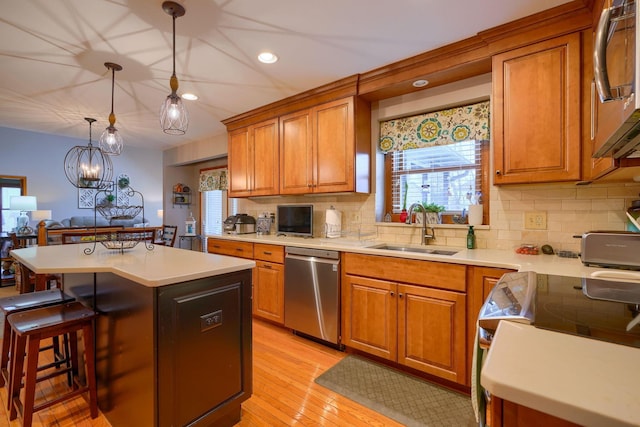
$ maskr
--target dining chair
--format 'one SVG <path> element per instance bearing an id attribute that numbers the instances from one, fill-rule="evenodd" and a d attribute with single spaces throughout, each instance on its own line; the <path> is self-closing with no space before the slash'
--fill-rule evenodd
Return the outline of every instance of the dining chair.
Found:
<path id="1" fill-rule="evenodd" d="M 154 242 L 159 245 L 170 246 L 174 246 L 175 241 L 177 232 L 177 226 L 171 225 L 163 225 L 162 229 L 162 233 L 160 241 Z"/>

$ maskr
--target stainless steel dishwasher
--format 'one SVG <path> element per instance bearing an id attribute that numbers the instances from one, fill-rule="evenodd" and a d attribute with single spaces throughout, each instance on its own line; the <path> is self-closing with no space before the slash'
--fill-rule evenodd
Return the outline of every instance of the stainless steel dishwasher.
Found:
<path id="1" fill-rule="evenodd" d="M 286 247 L 284 284 L 285 326 L 305 335 L 339 346 L 340 342 L 340 262 L 339 252 L 326 250 L 294 247 Z"/>

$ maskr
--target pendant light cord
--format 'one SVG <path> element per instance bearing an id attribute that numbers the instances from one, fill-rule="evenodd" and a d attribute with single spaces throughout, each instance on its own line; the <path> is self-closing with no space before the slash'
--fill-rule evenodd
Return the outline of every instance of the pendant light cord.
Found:
<path id="1" fill-rule="evenodd" d="M 175 38 L 175 27 L 176 17 L 175 12 L 173 15 L 172 13 L 173 21 L 172 19 L 173 25 L 173 74 L 171 75 L 175 76 L 175 60 L 176 56 L 175 45 L 176 45 Z"/>
<path id="2" fill-rule="evenodd" d="M 111 113 L 113 116 L 114 112 L 114 96 L 115 74 L 115 69 L 113 68 L 111 68 L 112 72 L 112 92 L 111 109 Z"/>

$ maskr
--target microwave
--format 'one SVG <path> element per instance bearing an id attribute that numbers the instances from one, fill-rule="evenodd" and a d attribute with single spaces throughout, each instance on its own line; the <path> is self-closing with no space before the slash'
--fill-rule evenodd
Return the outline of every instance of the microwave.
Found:
<path id="1" fill-rule="evenodd" d="M 591 101 L 597 104 L 592 106 L 592 137 L 595 141 L 594 158 L 611 157 L 617 159 L 627 157 L 640 157 L 640 96 L 637 92 L 636 84 L 640 81 L 640 61 L 638 61 L 640 45 L 637 29 L 640 18 L 640 1 L 628 0 L 605 0 L 605 6 L 601 13 L 595 33 L 593 57 L 594 73 L 594 88 L 598 95 Z"/>

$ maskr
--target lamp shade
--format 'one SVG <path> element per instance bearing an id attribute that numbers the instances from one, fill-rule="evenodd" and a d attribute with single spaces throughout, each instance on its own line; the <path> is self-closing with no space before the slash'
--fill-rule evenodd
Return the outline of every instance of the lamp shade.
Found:
<path id="1" fill-rule="evenodd" d="M 12 210 L 29 211 L 33 211 L 37 210 L 37 200 L 35 196 L 13 196 L 10 200 L 10 209 Z"/>
<path id="2" fill-rule="evenodd" d="M 31 213 L 31 220 L 39 222 L 43 220 L 47 220 L 52 219 L 52 211 L 50 210 L 36 210 Z"/>

